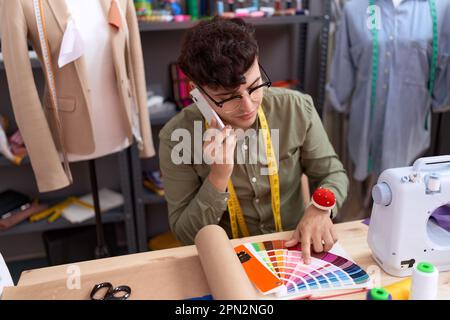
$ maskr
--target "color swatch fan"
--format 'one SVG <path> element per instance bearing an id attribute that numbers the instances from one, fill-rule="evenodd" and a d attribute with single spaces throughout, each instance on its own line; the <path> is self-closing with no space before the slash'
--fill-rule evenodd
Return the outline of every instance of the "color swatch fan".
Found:
<path id="1" fill-rule="evenodd" d="M 249 278 L 258 289 L 264 294 L 275 294 L 279 297 L 290 296 L 307 296 L 326 291 L 354 290 L 370 287 L 371 281 L 367 273 L 353 262 L 343 257 L 330 252 L 318 253 L 312 253 L 311 262 L 308 266 L 303 262 L 301 248 L 297 246 L 288 248 L 284 246 L 285 241 L 281 240 L 247 243 L 234 248 Z"/>

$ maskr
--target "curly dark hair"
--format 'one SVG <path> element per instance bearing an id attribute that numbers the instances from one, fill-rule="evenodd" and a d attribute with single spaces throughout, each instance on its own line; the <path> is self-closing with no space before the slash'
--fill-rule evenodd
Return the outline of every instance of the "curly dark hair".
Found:
<path id="1" fill-rule="evenodd" d="M 258 45 L 254 35 L 255 30 L 253 26 L 238 18 L 230 19 L 223 18 L 216 16 L 212 20 L 206 21 L 202 21 L 188 31 L 184 38 L 180 57 L 177 62 L 185 74 L 195 83 L 201 86 L 205 85 L 213 89 L 222 88 L 229 90 L 233 90 L 246 82 L 244 74 L 249 70 L 258 55 Z"/>

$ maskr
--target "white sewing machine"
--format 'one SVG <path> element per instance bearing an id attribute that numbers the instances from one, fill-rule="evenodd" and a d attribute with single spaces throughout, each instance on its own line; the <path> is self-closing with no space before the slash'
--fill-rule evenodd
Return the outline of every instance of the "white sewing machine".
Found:
<path id="1" fill-rule="evenodd" d="M 445 212 L 450 215 L 450 207 L 446 206 L 450 203 L 450 155 L 434 157 L 422 158 L 415 161 L 412 167 L 395 168 L 386 170 L 382 173 L 372 191 L 372 196 L 374 200 L 368 235 L 368 243 L 374 258 L 383 270 L 394 276 L 407 276 L 412 274 L 412 268 L 415 263 L 424 261 L 432 263 L 441 271 L 450 270 L 450 232 L 439 226 L 431 216 L 439 212 L 435 210 L 440 208 L 439 213 Z"/>

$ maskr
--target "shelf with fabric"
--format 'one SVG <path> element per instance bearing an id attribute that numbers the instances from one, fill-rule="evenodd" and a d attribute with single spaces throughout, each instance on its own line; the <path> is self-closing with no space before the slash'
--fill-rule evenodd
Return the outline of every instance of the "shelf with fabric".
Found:
<path id="1" fill-rule="evenodd" d="M 95 217 L 80 223 L 72 223 L 64 218 L 65 217 L 61 217 L 55 221 L 51 223 L 47 222 L 47 218 L 37 222 L 30 222 L 26 220 L 15 226 L 9 229 L 5 230 L 0 230 L 0 238 L 7 236 L 18 235 L 28 233 L 34 233 L 43 232 L 51 230 L 56 230 L 80 227 L 85 226 L 95 226 Z M 124 217 L 123 208 L 118 208 L 102 213 L 102 222 L 103 224 L 120 222 L 124 221 Z"/>
<path id="2" fill-rule="evenodd" d="M 243 20 L 247 22 L 251 23 L 256 26 L 269 25 L 294 24 L 298 23 L 302 23 L 321 22 L 324 18 L 323 16 L 307 15 L 296 15 L 292 16 L 276 16 L 260 18 L 244 18 Z M 175 22 L 149 22 L 143 21 L 139 22 L 140 31 L 161 31 L 178 30 L 182 30 L 189 29 L 201 20 L 195 20 L 197 21 Z"/>
<path id="3" fill-rule="evenodd" d="M 244 18 L 245 21 L 251 23 L 256 26 L 265 26 L 289 24 L 296 24 L 317 22 L 321 22 L 324 20 L 324 16 L 308 15 L 296 15 L 294 16 L 277 16 L 262 18 Z M 143 21 L 139 22 L 139 28 L 141 32 L 156 31 L 185 30 L 190 28 L 201 20 L 196 21 L 176 22 L 145 22 Z M 36 52 L 30 50 L 29 54 L 32 68 L 40 68 L 41 66 L 40 61 L 38 60 Z M 4 69 L 3 57 L 0 51 L 0 70 Z"/>
<path id="4" fill-rule="evenodd" d="M 137 251 L 136 234 L 130 181 L 129 174 L 129 150 L 124 150 L 116 154 L 101 158 L 96 160 L 99 185 L 101 189 L 108 189 L 120 193 L 123 197 L 124 201 L 122 206 L 104 212 L 102 215 L 102 224 L 111 223 L 117 223 L 124 231 L 125 240 L 127 245 L 128 253 L 134 253 Z M 18 166 L 14 165 L 1 155 L 0 158 L 0 191 L 9 189 L 18 191 L 28 195 L 32 198 L 36 198 L 49 205 L 53 205 L 73 195 L 85 195 L 90 194 L 92 190 L 89 179 L 88 168 L 88 161 L 83 161 L 71 164 L 71 168 L 75 178 L 74 184 L 66 188 L 49 193 L 41 194 L 37 191 L 35 183 L 30 175 L 32 174 L 29 157 L 27 157 L 23 160 L 22 164 Z M 7 236 L 14 236 L 31 233 L 36 233 L 53 230 L 72 228 L 80 226 L 94 226 L 96 222 L 94 218 L 79 223 L 72 223 L 62 217 L 49 224 L 46 219 L 33 223 L 25 221 L 7 230 L 0 230 L 0 237 Z"/>

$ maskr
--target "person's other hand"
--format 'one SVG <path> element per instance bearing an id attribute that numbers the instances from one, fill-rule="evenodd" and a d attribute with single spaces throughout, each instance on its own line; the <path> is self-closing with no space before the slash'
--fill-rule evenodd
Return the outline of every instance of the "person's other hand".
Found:
<path id="1" fill-rule="evenodd" d="M 311 254 L 311 245 L 315 252 L 319 253 L 325 251 L 329 251 L 338 240 L 336 232 L 335 232 L 333 223 L 328 212 L 319 209 L 312 205 L 305 208 L 305 212 L 290 240 L 285 243 L 286 247 L 291 247 L 300 242 L 301 244 L 302 256 L 305 263 L 309 265 Z"/>

